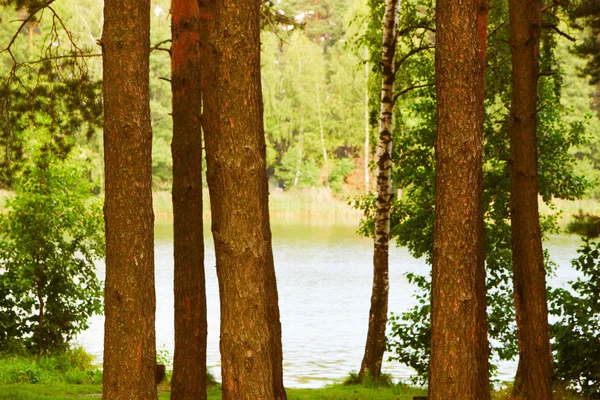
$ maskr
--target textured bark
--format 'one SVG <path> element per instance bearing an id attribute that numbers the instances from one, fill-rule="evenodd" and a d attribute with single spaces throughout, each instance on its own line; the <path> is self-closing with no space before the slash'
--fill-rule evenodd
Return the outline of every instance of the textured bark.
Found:
<path id="1" fill-rule="evenodd" d="M 106 244 L 105 318 L 103 399 L 156 399 L 155 370 L 155 302 L 153 226 L 154 222 L 151 185 L 152 179 L 151 160 L 152 140 L 149 99 L 150 0 L 133 0 L 127 1 L 105 0 L 102 44 L 103 51 L 104 107 L 105 206 Z"/>
<path id="2" fill-rule="evenodd" d="M 451 0 L 438 0 L 436 10 L 436 80 L 438 123 L 436 146 L 436 196 L 432 282 L 432 327 L 429 399 L 481 400 L 490 399 L 488 362 L 489 348 L 487 339 L 483 242 L 482 185 L 482 148 L 484 105 L 484 85 L 487 18 L 487 1 L 473 0 L 458 2 Z"/>
<path id="3" fill-rule="evenodd" d="M 281 400 L 287 398 L 283 387 L 281 331 L 268 208 L 268 187 L 266 173 L 266 147 L 264 135 L 260 64 L 259 2 L 248 0 L 200 0 L 201 24 L 201 52 L 205 67 L 202 74 L 203 110 L 203 128 L 205 136 L 212 217 L 212 229 L 215 245 L 221 308 L 221 335 L 222 391 L 224 399 L 240 400 L 273 399 Z"/>
<path id="4" fill-rule="evenodd" d="M 202 165 L 201 110 L 201 91 L 199 31 L 200 16 L 197 0 L 173 0 L 171 5 L 172 27 L 171 81 L 173 97 L 173 138 L 172 142 L 173 170 L 174 258 L 175 342 L 171 399 L 206 399 L 206 363 L 207 329 L 202 206 Z"/>
<path id="5" fill-rule="evenodd" d="M 377 163 L 378 167 L 376 189 L 377 193 L 374 241 L 374 273 L 367 341 L 359 375 L 360 380 L 367 374 L 377 381 L 380 376 L 386 340 L 385 333 L 387 321 L 388 301 L 389 294 L 388 259 L 390 228 L 390 208 L 393 195 L 391 177 L 392 155 L 392 135 L 394 96 L 394 62 L 398 24 L 398 9 L 400 4 L 400 0 L 386 0 L 383 28 L 382 55 L 382 74 L 380 124 L 377 157 Z"/>
<path id="6" fill-rule="evenodd" d="M 541 23 L 541 2 L 537 0 L 524 2 L 516 0 L 509 0 L 509 11 L 511 34 L 510 40 L 512 59 L 512 96 L 511 117 L 509 129 L 511 157 L 510 168 L 510 197 L 514 294 L 518 336 L 519 354 L 519 363 L 514 388 L 514 394 L 517 398 L 541 400 L 551 399 L 552 361 L 550 344 L 546 293 L 545 272 L 538 207 L 538 187 L 536 133 L 537 127 L 536 105 L 537 101 L 537 85 L 539 73 L 539 50 Z"/>

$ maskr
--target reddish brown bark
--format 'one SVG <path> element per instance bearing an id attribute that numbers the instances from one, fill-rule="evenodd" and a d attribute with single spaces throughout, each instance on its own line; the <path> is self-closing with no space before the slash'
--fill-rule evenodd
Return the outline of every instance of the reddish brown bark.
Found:
<path id="1" fill-rule="evenodd" d="M 432 282 L 432 327 L 429 399 L 481 400 L 490 399 L 488 360 L 489 349 L 487 339 L 483 242 L 482 184 L 482 154 L 486 33 L 487 25 L 487 1 L 473 0 L 458 2 L 451 0 L 438 0 L 436 8 L 436 81 L 438 120 L 436 147 L 436 196 Z"/>
<path id="2" fill-rule="evenodd" d="M 173 99 L 173 138 L 172 142 L 173 170 L 174 256 L 174 282 L 175 342 L 171 399 L 206 399 L 206 362 L 207 328 L 203 234 L 202 177 L 201 96 L 199 30 L 200 14 L 197 0 L 173 0 L 171 5 L 172 25 L 171 80 Z"/>
<path id="3" fill-rule="evenodd" d="M 151 159 L 152 141 L 149 96 L 150 2 L 146 0 L 133 0 L 129 1 L 105 0 L 104 26 L 101 44 L 103 49 L 104 109 L 105 207 L 106 241 L 105 326 L 103 392 L 104 399 L 157 399 L 155 380 L 155 309 L 153 217 L 151 184 L 152 180 Z"/>
<path id="4" fill-rule="evenodd" d="M 398 16 L 399 0 L 386 0 L 382 40 L 382 74 L 380 120 L 377 160 L 378 169 L 377 174 L 377 192 L 374 240 L 374 272 L 368 332 L 364 355 L 359 373 L 359 379 L 363 379 L 368 373 L 375 381 L 380 378 L 386 339 L 385 333 L 386 329 L 389 292 L 389 249 L 390 227 L 390 209 L 393 196 L 391 176 L 392 158 L 392 139 L 395 71 L 394 66 L 394 60 L 396 49 L 396 38 L 398 26 Z"/>
<path id="5" fill-rule="evenodd" d="M 517 398 L 543 400 L 551 399 L 552 361 L 550 344 L 546 293 L 545 272 L 538 207 L 538 187 L 536 133 L 537 127 L 537 85 L 539 73 L 539 49 L 541 25 L 541 2 L 537 0 L 523 2 L 515 0 L 509 0 L 509 12 L 511 35 L 510 41 L 512 58 L 512 96 L 511 117 L 509 129 L 511 157 L 510 166 L 510 199 L 514 293 L 519 349 L 519 363 L 514 388 L 514 394 Z"/>
<path id="6" fill-rule="evenodd" d="M 203 109 L 203 128 L 205 136 L 212 219 L 221 305 L 221 353 L 223 398 L 239 400 L 272 399 L 286 399 L 282 375 L 282 353 L 277 288 L 273 261 L 268 206 L 268 189 L 266 173 L 266 149 L 263 126 L 263 116 L 260 74 L 259 2 L 248 0 L 233 2 L 226 0 L 201 1 L 201 51 L 204 68 L 202 75 Z"/>

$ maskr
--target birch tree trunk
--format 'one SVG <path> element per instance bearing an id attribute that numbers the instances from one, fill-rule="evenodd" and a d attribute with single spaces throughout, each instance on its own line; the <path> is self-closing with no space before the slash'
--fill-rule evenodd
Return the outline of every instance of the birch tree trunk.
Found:
<path id="1" fill-rule="evenodd" d="M 327 168 L 328 166 L 328 158 L 326 149 L 325 144 L 324 135 L 324 131 L 321 112 L 320 100 L 320 96 L 319 85 L 317 84 L 315 85 L 317 104 L 318 117 L 319 121 L 320 135 L 322 150 L 323 155 L 324 159 L 324 164 Z"/>
<path id="2" fill-rule="evenodd" d="M 391 177 L 392 155 L 392 135 L 394 96 L 394 62 L 398 21 L 399 0 L 386 0 L 383 30 L 381 106 L 380 113 L 380 125 L 377 158 L 378 171 L 377 176 L 377 185 L 376 214 L 374 238 L 374 273 L 367 341 L 359 375 L 359 380 L 369 375 L 376 381 L 380 377 L 386 339 L 385 334 L 387 319 L 389 288 L 388 266 L 390 226 L 390 208 L 393 195 Z"/>
<path id="3" fill-rule="evenodd" d="M 365 89 L 365 115 L 364 113 L 365 121 L 365 144 L 364 155 L 365 159 L 364 164 L 365 189 L 365 193 L 369 194 L 370 190 L 370 175 L 369 171 L 370 141 L 370 135 L 369 112 L 369 87 L 368 89 L 369 70 L 368 63 L 365 63 L 365 80 L 366 84 Z"/>

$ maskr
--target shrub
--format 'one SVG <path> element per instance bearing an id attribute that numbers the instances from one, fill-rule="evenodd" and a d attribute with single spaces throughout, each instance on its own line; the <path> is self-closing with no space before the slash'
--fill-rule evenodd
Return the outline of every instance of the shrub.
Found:
<path id="1" fill-rule="evenodd" d="M 65 349 L 72 338 L 87 327 L 87 321 L 90 316 L 101 312 L 101 287 L 96 275 L 94 261 L 104 257 L 104 244 L 102 202 L 91 194 L 92 186 L 86 178 L 86 170 L 69 161 L 60 161 L 42 156 L 26 168 L 16 188 L 16 196 L 6 201 L 8 214 L 0 218 L 0 350 L 6 351 L 20 343 L 30 350 L 40 353 Z"/>
<path id="2" fill-rule="evenodd" d="M 551 325 L 551 333 L 553 344 L 555 377 L 561 381 L 569 388 L 577 390 L 590 399 L 600 399 L 600 243 L 593 242 L 588 238 L 583 238 L 583 246 L 577 251 L 581 255 L 572 261 L 572 266 L 583 275 L 575 281 L 569 282 L 570 290 L 556 289 L 551 292 L 551 314 L 560 318 L 557 322 Z"/>

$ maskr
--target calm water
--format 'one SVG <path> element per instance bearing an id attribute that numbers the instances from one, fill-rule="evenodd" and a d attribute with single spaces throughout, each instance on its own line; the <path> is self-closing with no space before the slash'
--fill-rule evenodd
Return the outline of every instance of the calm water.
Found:
<path id="1" fill-rule="evenodd" d="M 350 371 L 359 369 L 366 338 L 372 275 L 372 241 L 355 235 L 355 227 L 346 225 L 318 226 L 305 223 L 273 224 L 273 243 L 280 302 L 284 357 L 284 379 L 287 387 L 319 387 L 346 376 Z M 157 309 L 156 317 L 157 349 L 173 350 L 173 250 L 171 221 L 161 220 L 156 225 L 156 281 Z M 406 249 L 392 247 L 390 257 L 390 311 L 399 313 L 413 305 L 412 288 L 403 275 L 407 272 L 427 273 L 428 268 L 424 261 L 412 258 Z M 220 379 L 219 348 L 219 316 L 218 293 L 213 243 L 207 227 L 205 242 L 209 332 L 208 337 L 208 365 L 214 375 Z M 557 276 L 550 279 L 552 286 L 562 285 L 576 276 L 570 266 L 570 259 L 575 257 L 580 240 L 576 237 L 552 237 L 546 244 L 554 261 L 559 265 Z M 104 318 L 99 316 L 92 319 L 89 330 L 79 336 L 79 343 L 100 359 L 102 355 Z M 409 369 L 396 363 L 384 362 L 383 370 L 397 379 L 405 379 L 412 373 Z M 516 368 L 516 363 L 500 364 L 500 379 L 511 380 Z M 99 265 L 99 277 L 104 278 L 104 265 Z"/>

